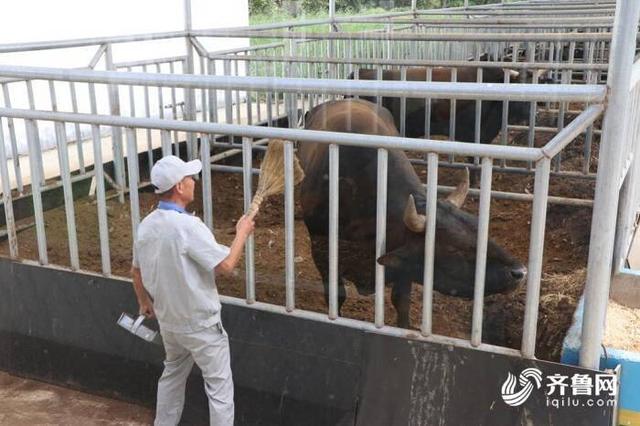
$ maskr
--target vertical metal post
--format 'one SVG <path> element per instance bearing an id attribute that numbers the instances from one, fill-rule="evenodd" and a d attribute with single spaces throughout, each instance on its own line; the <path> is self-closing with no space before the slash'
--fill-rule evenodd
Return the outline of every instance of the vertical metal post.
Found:
<path id="1" fill-rule="evenodd" d="M 172 86 L 170 90 L 171 96 L 171 102 L 170 106 L 171 110 L 171 117 L 174 121 L 178 119 L 177 112 L 177 107 L 176 88 Z M 174 130 L 173 135 L 174 135 L 173 142 L 173 147 L 174 155 L 180 157 L 180 143 L 179 132 L 176 130 Z M 187 144 L 187 157 L 189 160 L 193 159 L 191 151 L 191 147 Z M 170 74 L 174 74 L 174 63 L 169 61 L 169 66 Z"/>
<path id="2" fill-rule="evenodd" d="M 96 193 L 101 255 L 102 271 L 105 276 L 111 275 L 111 268 L 109 242 L 108 220 L 107 215 L 102 151 L 102 147 L 100 135 L 100 128 L 96 125 L 91 125 L 92 134 L 94 161 L 94 169 L 96 184 Z M 97 114 L 97 105 L 95 91 L 95 87 L 93 83 L 89 83 L 89 90 L 91 109 L 91 114 Z"/>
<path id="3" fill-rule="evenodd" d="M 335 319 L 339 316 L 338 295 L 338 271 L 339 259 L 338 255 L 339 209 L 339 146 L 332 143 L 329 147 L 329 251 L 329 275 L 328 279 L 329 291 L 329 319 Z"/>
<path id="4" fill-rule="evenodd" d="M 335 19 L 335 14 L 336 0 L 329 0 L 329 19 L 333 22 Z"/>
<path id="5" fill-rule="evenodd" d="M 252 200 L 253 193 L 252 188 L 252 142 L 251 138 L 243 137 L 242 142 L 243 177 L 244 211 L 246 215 L 249 210 Z M 255 290 L 255 261 L 254 257 L 255 249 L 255 243 L 253 234 L 248 237 L 245 247 L 246 277 L 246 303 L 251 304 L 256 301 Z"/>
<path id="6" fill-rule="evenodd" d="M 636 41 L 637 25 L 640 12 L 640 2 L 617 2 L 613 37 L 611 45 L 610 62 L 607 85 L 610 89 L 609 103 L 603 125 L 593 212 L 586 286 L 585 291 L 584 318 L 582 330 L 582 345 L 580 353 L 580 364 L 584 367 L 598 369 L 600 360 L 600 347 L 604 330 L 604 324 L 611 276 L 617 211 L 619 198 L 618 185 L 622 148 L 625 143 L 625 127 L 629 97 L 629 85 Z"/>
<path id="7" fill-rule="evenodd" d="M 113 126 L 111 128 L 112 137 L 113 159 L 115 175 L 115 180 L 119 191 L 118 199 L 120 203 L 124 203 L 125 186 L 124 167 L 124 157 L 122 139 L 122 128 Z M 108 89 L 111 115 L 116 116 L 120 115 L 119 88 L 117 85 L 109 84 Z M 105 51 L 106 69 L 116 71 L 113 61 L 112 44 L 108 43 Z"/>
<path id="8" fill-rule="evenodd" d="M 209 119 L 209 121 L 214 123 L 218 121 L 217 108 L 218 110 L 217 93 L 217 89 L 209 89 L 208 94 Z M 215 60 L 208 59 L 208 65 L 207 74 L 216 76 L 216 71 Z"/>
<path id="9" fill-rule="evenodd" d="M 17 146 L 17 142 L 14 123 L 12 118 L 7 118 L 7 122 L 9 133 L 10 142 L 12 157 L 18 192 L 23 195 L 24 191 L 22 177 L 22 173 L 20 165 L 19 156 L 19 152 Z M 4 103 L 6 108 L 11 108 L 11 102 L 7 83 L 2 85 L 4 99 Z"/>
<path id="10" fill-rule="evenodd" d="M 35 158 L 36 164 L 37 169 L 38 167 L 39 184 L 44 185 L 46 177 L 44 169 L 43 161 L 42 156 L 42 149 L 39 132 L 39 127 L 37 122 L 33 120 L 32 124 L 34 125 L 35 131 L 33 135 L 34 139 L 33 141 L 35 149 L 40 153 Z M 28 96 L 29 108 L 32 110 L 36 110 L 32 81 L 27 79 L 26 84 Z M 34 176 L 33 169 L 31 171 L 31 180 L 32 186 L 34 181 Z"/>
<path id="11" fill-rule="evenodd" d="M 421 331 L 424 336 L 432 334 L 433 287 L 434 280 L 435 246 L 437 198 L 438 162 L 438 154 L 434 153 L 427 153 L 427 160 L 428 164 L 427 181 L 426 206 L 425 211 L 426 218 L 425 237 L 424 273 L 423 282 L 423 306 Z"/>
<path id="12" fill-rule="evenodd" d="M 151 129 L 146 129 L 147 141 L 148 165 L 148 173 L 150 177 L 151 170 L 153 166 L 153 149 L 152 136 Z M 145 85 L 143 89 L 144 91 L 145 118 L 150 118 L 150 104 L 149 87 Z M 147 69 L 146 65 L 143 65 L 143 72 L 147 73 Z"/>
<path id="13" fill-rule="evenodd" d="M 138 184 L 138 162 L 136 133 L 134 128 L 126 128 L 127 140 L 127 164 L 129 184 L 129 189 L 130 207 L 132 227 L 132 242 L 135 243 L 137 235 L 137 230 L 140 220 Z"/>
<path id="14" fill-rule="evenodd" d="M 293 143 L 289 141 L 284 141 L 285 178 L 285 261 L 286 279 L 285 283 L 286 289 L 286 308 L 289 313 L 295 308 L 295 267 L 294 263 L 295 249 L 295 244 L 294 227 L 295 223 L 294 216 L 294 187 L 293 174 L 294 170 L 293 165 L 294 156 Z"/>
<path id="15" fill-rule="evenodd" d="M 400 135 L 405 138 L 406 135 L 406 111 L 407 99 L 403 96 L 400 100 Z M 406 72 L 407 74 L 407 67 L 400 67 L 400 81 L 406 81 L 407 77 Z"/>
<path id="16" fill-rule="evenodd" d="M 79 123 L 75 122 L 74 125 L 77 153 L 79 163 L 80 173 L 85 174 L 86 170 L 85 170 L 83 146 L 83 142 Z M 72 109 L 74 113 L 78 113 L 78 107 L 76 90 L 74 82 L 70 82 L 70 93 L 72 105 Z"/>
<path id="17" fill-rule="evenodd" d="M 474 133 L 474 143 L 481 144 L 481 123 L 482 105 L 482 101 L 476 99 L 475 104 L 475 119 L 474 124 L 475 122 Z M 479 67 L 477 70 L 477 82 L 482 84 L 483 78 L 483 69 Z M 474 160 L 474 164 L 479 164 L 479 158 L 475 156 Z M 478 56 L 481 49 L 478 49 Z"/>
<path id="18" fill-rule="evenodd" d="M 9 250 L 11 258 L 18 258 L 18 246 L 15 220 L 13 210 L 11 186 L 9 179 L 9 175 L 7 159 L 4 142 L 4 134 L 2 122 L 2 118 L 0 116 L 0 179 L 2 183 L 3 204 L 6 222 L 6 226 L 9 244 Z"/>
<path id="19" fill-rule="evenodd" d="M 61 122 L 54 122 L 60 174 L 63 186 L 64 201 L 68 235 L 68 244 L 71 268 L 76 271 L 80 268 L 79 263 L 78 247 L 75 218 L 71 177 L 68 155 L 68 148 L 66 134 L 65 124 Z M 55 113 L 58 110 L 55 89 L 55 85 L 53 81 L 49 81 L 50 94 L 52 109 Z"/>
<path id="20" fill-rule="evenodd" d="M 213 231 L 213 216 L 212 193 L 212 180 L 210 154 L 210 140 L 208 134 L 201 134 L 200 137 L 202 170 L 202 180 L 201 182 L 203 194 L 203 210 L 204 222 L 211 231 Z"/>
<path id="21" fill-rule="evenodd" d="M 535 126 L 537 107 L 537 102 L 530 102 L 529 119 L 528 142 L 528 147 L 534 147 L 535 141 Z M 535 43 L 528 43 L 527 48 L 527 61 L 530 63 L 534 61 L 535 55 Z M 534 69 L 533 74 L 532 84 L 537 84 L 538 80 L 538 73 Z M 532 162 L 528 162 L 528 169 L 531 169 L 533 166 Z"/>
<path id="22" fill-rule="evenodd" d="M 162 157 L 166 156 L 171 155 L 171 135 L 169 130 L 164 130 L 164 129 L 160 131 L 161 133 L 161 143 Z"/>
<path id="23" fill-rule="evenodd" d="M 431 120 L 431 98 L 425 98 L 425 115 L 424 119 L 425 121 L 424 130 L 425 138 L 430 138 L 431 134 L 430 128 L 431 128 L 430 124 Z M 432 68 L 428 67 L 426 70 L 426 77 L 425 81 L 430 82 L 432 79 Z"/>
<path id="24" fill-rule="evenodd" d="M 29 151 L 29 160 L 31 172 L 31 188 L 36 228 L 36 232 L 39 260 L 42 265 L 48 265 L 47 245 L 46 240 L 45 227 L 41 194 L 41 171 L 39 167 L 40 163 L 37 158 L 43 154 L 36 141 L 38 130 L 36 124 L 33 120 L 25 120 L 27 139 Z"/>
<path id="25" fill-rule="evenodd" d="M 381 148 L 378 149 L 377 170 L 377 194 L 376 227 L 375 259 L 377 259 L 385 253 L 386 249 L 386 231 L 387 209 L 387 197 L 388 187 L 387 183 L 388 171 L 388 150 Z M 385 279 L 385 268 L 376 261 L 375 268 L 375 326 L 379 328 L 384 327 L 384 301 Z"/>
<path id="26" fill-rule="evenodd" d="M 450 116 L 449 125 L 449 141 L 455 141 L 456 135 L 456 99 L 450 99 L 450 111 L 449 118 Z M 451 82 L 455 84 L 457 80 L 457 68 L 451 68 Z M 449 157 L 449 161 L 452 162 L 454 161 L 454 155 L 450 153 Z"/>
<path id="27" fill-rule="evenodd" d="M 186 65 L 186 69 L 183 71 L 187 74 L 194 74 L 194 57 L 193 48 L 191 40 L 192 22 L 191 0 L 184 0 L 185 18 L 185 37 L 186 61 L 182 64 Z M 195 89 L 184 89 L 185 105 L 183 120 L 192 121 L 196 119 Z M 188 132 L 186 135 L 187 139 L 186 141 L 187 147 L 188 157 L 189 161 L 197 156 L 197 141 L 194 133 Z"/>
<path id="28" fill-rule="evenodd" d="M 491 191 L 493 159 L 484 156 L 481 161 L 481 175 L 477 243 L 475 277 L 472 322 L 471 344 L 478 347 L 482 341 L 482 324 L 485 282 L 490 213 Z"/>
<path id="29" fill-rule="evenodd" d="M 233 123 L 233 102 L 232 91 L 229 89 L 225 89 L 224 93 L 225 105 L 225 121 L 228 125 Z M 224 76 L 231 76 L 231 65 L 229 60 L 225 59 L 223 62 L 223 66 Z"/>
<path id="30" fill-rule="evenodd" d="M 640 87 L 637 85 L 632 91 L 634 108 L 631 109 L 630 118 L 625 139 L 629 141 L 630 147 L 626 154 L 631 156 L 631 162 L 628 172 L 624 178 L 620 192 L 620 196 L 613 261 L 614 272 L 625 266 L 625 262 L 633 234 L 636 216 L 640 207 L 637 200 L 640 193 L 638 190 L 638 182 L 640 179 L 640 159 L 637 158 L 640 154 L 640 120 L 638 117 L 638 109 L 640 109 Z"/>
<path id="31" fill-rule="evenodd" d="M 532 210 L 527 286 L 522 343 L 521 347 L 522 355 L 527 358 L 534 358 L 540 293 L 543 258 L 545 228 L 548 199 L 549 179 L 551 160 L 546 157 L 537 162 L 535 170 L 534 195 Z"/>

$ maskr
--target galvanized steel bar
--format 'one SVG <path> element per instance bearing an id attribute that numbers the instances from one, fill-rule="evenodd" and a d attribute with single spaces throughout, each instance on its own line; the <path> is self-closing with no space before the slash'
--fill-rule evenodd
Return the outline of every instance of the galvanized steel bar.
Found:
<path id="1" fill-rule="evenodd" d="M 161 130 L 161 144 L 162 156 L 168 156 L 172 154 L 171 149 L 171 134 L 169 130 L 165 129 Z"/>
<path id="2" fill-rule="evenodd" d="M 147 141 L 148 167 L 148 171 L 149 177 L 153 166 L 153 147 L 151 129 L 146 129 Z M 151 115 L 149 89 L 149 87 L 144 85 L 144 95 L 145 117 L 150 119 Z M 142 66 L 143 72 L 146 72 L 147 68 L 145 64 Z"/>
<path id="3" fill-rule="evenodd" d="M 7 121 L 12 158 L 14 173 L 19 194 L 24 194 L 21 165 L 19 159 L 19 152 L 17 146 L 17 142 L 14 123 L 12 118 L 8 118 Z M 7 83 L 2 85 L 4 100 L 4 104 L 6 108 L 11 108 L 11 101 Z"/>
<path id="4" fill-rule="evenodd" d="M 68 156 L 68 147 L 66 143 L 65 128 L 63 123 L 55 123 L 57 150 L 60 167 L 61 178 L 63 186 L 65 210 L 67 227 L 70 262 L 72 270 L 79 270 L 80 266 L 79 261 L 78 245 L 76 227 L 74 208 L 73 194 L 71 178 Z"/>
<path id="5" fill-rule="evenodd" d="M 600 149 L 592 225 L 584 304 L 584 318 L 582 330 L 582 346 L 580 352 L 580 365 L 589 368 L 598 368 L 600 359 L 600 347 L 604 331 L 604 325 L 612 268 L 612 261 L 615 238 L 615 229 L 618 206 L 618 192 L 614 190 L 619 184 L 618 172 L 621 164 L 621 149 L 625 143 L 625 124 L 628 118 L 629 92 L 629 84 L 631 77 L 631 65 L 634 59 L 638 22 L 640 15 L 640 2 L 618 2 L 616 6 L 616 25 L 610 53 L 610 66 L 607 85 L 610 89 L 609 103 L 604 121 Z"/>
<path id="6" fill-rule="evenodd" d="M 609 41 L 611 36 L 607 33 L 574 33 L 570 32 L 562 33 L 558 32 L 548 33 L 473 33 L 462 32 L 454 33 L 421 33 L 399 32 L 390 33 L 378 32 L 335 32 L 331 33 L 325 32 L 321 33 L 301 32 L 267 31 L 244 31 L 240 33 L 223 29 L 213 30 L 196 30 L 191 33 L 196 36 L 225 38 L 232 37 L 266 38 L 273 39 L 288 39 L 286 38 L 317 40 L 385 40 L 408 41 L 457 41 L 490 42 L 521 41 L 525 42 L 562 41 Z"/>
<path id="7" fill-rule="evenodd" d="M 246 215 L 250 208 L 253 194 L 252 187 L 252 143 L 251 138 L 242 138 L 243 180 L 244 210 Z M 247 240 L 245 246 L 246 302 L 250 305 L 256 301 L 255 290 L 255 243 L 254 236 L 250 235 Z"/>
<path id="8" fill-rule="evenodd" d="M 402 97 L 400 100 L 400 127 L 399 131 L 401 136 L 406 137 L 406 97 Z M 400 69 L 401 73 L 400 81 L 406 81 L 406 74 L 407 70 L 405 66 Z"/>
<path id="9" fill-rule="evenodd" d="M 89 63 L 87 68 L 93 69 L 98 63 L 104 54 L 106 50 L 107 46 L 106 44 L 101 44 Z"/>
<path id="10" fill-rule="evenodd" d="M 201 150 L 200 157 L 202 164 L 202 182 L 201 180 L 203 199 L 203 215 L 205 224 L 213 233 L 213 208 L 212 185 L 210 140 L 208 134 L 200 134 L 200 146 Z"/>
<path id="11" fill-rule="evenodd" d="M 285 205 L 285 277 L 286 299 L 286 307 L 289 312 L 295 309 L 295 265 L 294 261 L 295 251 L 295 242 L 294 227 L 295 223 L 294 210 L 295 206 L 294 201 L 294 169 L 293 164 L 294 158 L 293 143 L 288 140 L 284 142 L 285 191 L 284 195 Z"/>
<path id="12" fill-rule="evenodd" d="M 387 199 L 388 187 L 387 183 L 388 173 L 388 150 L 379 147 L 377 162 L 377 191 L 376 226 L 375 259 L 379 258 L 386 252 L 386 239 Z M 376 327 L 380 328 L 384 326 L 384 302 L 385 280 L 385 267 L 377 262 L 375 264 L 375 323 Z"/>
<path id="13" fill-rule="evenodd" d="M 124 176 L 125 172 L 122 136 L 122 129 L 114 126 L 111 129 L 112 145 L 115 180 L 118 187 L 119 194 L 118 198 L 120 203 L 124 203 L 124 196 L 126 188 L 125 180 Z M 119 89 L 117 85 L 109 84 L 107 88 L 109 95 L 110 113 L 115 116 L 119 116 L 120 112 Z M 105 52 L 106 66 L 110 70 L 115 70 L 113 62 L 112 45 L 108 44 Z"/>
<path id="14" fill-rule="evenodd" d="M 453 153 L 457 155 L 472 156 L 489 156 L 493 158 L 506 158 L 522 161 L 537 160 L 543 156 L 539 148 L 531 148 L 470 143 L 371 135 L 350 134 L 338 132 L 314 131 L 295 129 L 215 123 L 203 123 L 168 120 L 68 113 L 0 108 L 0 116 L 43 120 L 77 122 L 86 124 L 111 125 L 191 132 L 201 132 L 258 138 L 273 138 L 305 142 L 330 143 L 363 147 L 410 150 L 422 152 L 433 152 L 441 154 Z"/>
<path id="15" fill-rule="evenodd" d="M 339 316 L 338 293 L 338 289 L 339 271 L 338 267 L 339 263 L 338 253 L 339 211 L 339 146 L 332 143 L 329 147 L 329 241 L 328 250 L 329 256 L 328 291 L 329 318 L 333 320 Z"/>
<path id="16" fill-rule="evenodd" d="M 214 88 L 224 90 L 238 89 L 243 90 L 292 92 L 297 93 L 306 91 L 326 94 L 400 97 L 404 96 L 423 97 L 433 97 L 455 99 L 530 101 L 600 102 L 604 100 L 607 90 L 599 85 L 553 85 L 539 84 L 499 85 L 487 83 L 459 83 L 452 85 L 446 82 L 421 82 L 342 80 L 320 79 L 285 79 L 270 77 L 251 77 L 176 75 L 101 71 L 68 70 L 34 67 L 10 66 L 0 66 L 0 76 L 98 83 L 145 85 L 165 87 L 196 88 Z"/>
<path id="17" fill-rule="evenodd" d="M 156 58 L 149 59 L 143 60 L 127 61 L 114 63 L 114 66 L 118 69 L 133 67 L 142 67 L 152 65 L 157 65 L 165 63 L 182 62 L 186 59 L 186 55 L 178 55 L 180 56 L 175 56 Z"/>
<path id="18" fill-rule="evenodd" d="M 551 167 L 551 161 L 548 157 L 537 162 L 535 171 L 534 196 L 532 211 L 527 286 L 521 352 L 525 358 L 535 358 L 536 335 L 542 272 L 544 243 L 549 183 L 549 175 Z"/>
<path id="19" fill-rule="evenodd" d="M 474 294 L 472 320 L 471 345 L 475 347 L 479 346 L 482 340 L 482 326 L 487 256 L 487 250 L 489 234 L 491 191 L 493 159 L 484 156 L 481 161 L 482 168 L 481 173 L 479 211 L 475 271 Z"/>
<path id="20" fill-rule="evenodd" d="M 4 134 L 2 121 L 2 117 L 0 117 L 0 179 L 2 182 L 2 195 L 6 226 L 9 245 L 9 253 L 11 258 L 17 258 L 19 253 L 16 231 L 16 225 L 13 211 L 12 196 L 12 192 L 9 177 L 8 164 L 4 141 Z"/>
<path id="21" fill-rule="evenodd" d="M 136 132 L 135 128 L 130 128 L 126 128 L 127 142 L 127 166 L 129 185 L 130 211 L 132 227 L 132 240 L 135 244 L 137 237 L 137 229 L 140 222 L 140 213 L 138 187 L 138 175 L 138 160 L 137 149 Z"/>
<path id="22" fill-rule="evenodd" d="M 455 98 L 450 100 L 449 123 L 449 134 L 448 141 L 455 141 L 456 125 L 456 102 Z M 452 85 L 455 85 L 457 81 L 457 68 L 451 68 L 451 81 Z M 452 162 L 454 161 L 454 155 L 450 153 L 449 157 L 449 161 Z"/>
<path id="23" fill-rule="evenodd" d="M 428 336 L 432 334 L 432 327 L 433 321 L 432 317 L 433 303 L 434 270 L 435 258 L 435 244 L 436 224 L 437 198 L 438 162 L 438 155 L 434 153 L 428 153 L 427 156 L 428 165 L 425 216 L 426 215 L 425 238 L 424 270 L 423 283 L 423 302 L 421 332 L 422 336 Z"/>
<path id="24" fill-rule="evenodd" d="M 68 242 L 71 270 L 77 270 L 80 268 L 76 227 L 73 198 L 73 193 L 71 179 L 71 173 L 69 165 L 68 152 L 65 124 L 64 122 L 55 122 L 55 132 L 57 151 L 59 164 L 60 176 L 62 182 L 68 238 Z M 50 96 L 53 111 L 57 111 L 57 98 L 55 90 L 55 85 L 53 81 L 49 81 Z"/>
<path id="25" fill-rule="evenodd" d="M 174 120 L 178 120 L 177 111 L 177 106 L 176 89 L 172 87 L 170 91 L 171 95 L 171 106 L 170 104 L 171 111 L 171 115 Z M 177 131 L 173 131 L 173 147 L 174 155 L 180 157 L 180 139 Z M 188 160 L 192 160 L 191 152 L 191 148 L 187 145 L 187 156 Z M 174 64 L 169 62 L 170 74 L 175 74 Z"/>
<path id="26" fill-rule="evenodd" d="M 191 0 L 184 0 L 185 10 L 185 37 L 186 59 L 180 62 L 183 64 L 183 73 L 190 74 L 195 74 L 195 69 L 193 47 L 191 40 L 190 34 L 192 27 Z M 196 120 L 196 107 L 195 90 L 191 88 L 184 91 L 184 101 L 183 120 L 193 121 Z M 194 133 L 187 133 L 186 137 L 187 155 L 189 160 L 197 157 L 197 141 Z"/>
<path id="27" fill-rule="evenodd" d="M 464 348 L 471 349 L 472 347 L 467 340 L 433 334 L 429 336 L 423 336 L 413 331 L 390 326 L 386 326 L 379 328 L 372 324 L 367 322 L 341 317 L 331 321 L 326 315 L 320 313 L 301 310 L 296 310 L 288 313 L 284 307 L 260 302 L 257 302 L 251 305 L 252 309 L 285 315 L 289 315 L 295 318 L 310 320 L 333 325 L 348 327 L 353 329 L 404 338 L 409 338 L 420 341 L 430 342 Z M 516 357 L 520 356 L 520 351 L 504 347 L 486 344 L 481 344 L 477 349 L 482 351 Z M 230 305 L 242 307 L 248 306 L 245 301 L 238 298 L 220 295 L 221 302 L 226 305 Z"/>
<path id="28" fill-rule="evenodd" d="M 558 154 L 581 133 L 595 122 L 601 115 L 604 110 L 604 106 L 599 104 L 589 106 L 586 110 L 577 117 L 568 125 L 557 133 L 542 149 L 542 151 L 547 158 L 553 158 Z"/>
<path id="29" fill-rule="evenodd" d="M 42 149 L 39 132 L 39 127 L 37 121 L 35 121 L 31 124 L 33 124 L 35 130 L 33 134 L 33 142 L 36 149 L 40 154 L 35 157 L 36 165 L 38 169 L 38 174 L 34 175 L 33 170 L 31 170 L 31 181 L 33 185 L 35 175 L 39 178 L 38 185 L 45 185 L 45 177 L 44 166 L 42 156 Z M 27 79 L 26 84 L 29 107 L 32 111 L 36 109 L 35 104 L 32 81 Z"/>
<path id="30" fill-rule="evenodd" d="M 36 159 L 43 154 L 36 142 L 38 130 L 34 120 L 25 120 L 25 124 L 29 151 L 29 158 L 31 177 L 31 188 L 36 228 L 36 232 L 39 261 L 42 265 L 48 265 L 48 259 L 43 208 L 41 194 L 41 183 L 43 179 L 40 174 L 41 170 L 39 166 L 41 163 Z"/>
<path id="31" fill-rule="evenodd" d="M 80 171 L 81 174 L 87 173 L 86 172 L 84 161 L 84 152 L 83 141 L 80 127 L 78 123 L 74 123 L 74 127 L 76 142 L 77 153 Z M 72 106 L 72 110 L 74 113 L 78 113 L 78 108 L 77 95 L 74 81 L 69 83 L 70 89 L 70 93 Z"/>
<path id="32" fill-rule="evenodd" d="M 226 88 L 224 92 L 225 108 L 225 121 L 228 125 L 233 123 L 233 111 L 232 107 L 233 103 L 231 88 Z M 223 71 L 225 76 L 231 76 L 231 69 L 229 60 L 223 60 Z"/>
<path id="33" fill-rule="evenodd" d="M 93 123 L 91 127 L 92 133 L 94 164 L 94 170 L 96 182 L 96 194 L 98 217 L 102 271 L 105 276 L 111 275 L 111 265 L 109 243 L 109 236 L 105 189 L 104 179 L 105 175 L 103 166 L 102 147 L 99 125 Z M 97 114 L 97 104 L 94 84 L 90 82 L 89 86 L 90 106 L 92 114 Z"/>

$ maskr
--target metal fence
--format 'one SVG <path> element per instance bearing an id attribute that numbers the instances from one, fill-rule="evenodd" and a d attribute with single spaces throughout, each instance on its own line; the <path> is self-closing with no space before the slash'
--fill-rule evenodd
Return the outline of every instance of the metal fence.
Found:
<path id="1" fill-rule="evenodd" d="M 614 2 L 573 2 L 559 3 L 536 1 L 509 5 L 387 14 L 376 17 L 340 18 L 239 29 L 191 31 L 135 36 L 0 46 L 0 53 L 95 45 L 98 49 L 87 69 L 68 70 L 0 65 L 5 105 L 0 110 L 0 121 L 8 130 L 13 160 L 13 172 L 20 194 L 25 190 L 16 148 L 15 127 L 24 125 L 28 142 L 31 196 L 33 201 L 40 264 L 48 264 L 41 192 L 45 186 L 38 126 L 54 122 L 61 183 L 64 189 L 71 267 L 77 271 L 79 263 L 71 183 L 74 178 L 69 163 L 67 143 L 75 138 L 81 174 L 90 173 L 96 177 L 102 273 L 111 274 L 105 180 L 112 180 L 122 202 L 129 193 L 133 237 L 140 219 L 138 189 L 142 183 L 137 161 L 123 161 L 138 152 L 138 137 L 146 136 L 149 167 L 153 164 L 154 136 L 158 134 L 163 155 L 176 151 L 179 143 L 186 140 L 187 156 L 203 160 L 204 223 L 212 227 L 211 148 L 216 145 L 242 151 L 245 209 L 250 203 L 253 152 L 261 148 L 253 142 L 272 138 L 330 144 L 333 171 L 340 146 L 355 145 L 379 149 L 379 188 L 386 188 L 388 148 L 423 152 L 429 172 L 426 186 L 428 205 L 436 205 L 439 167 L 467 167 L 455 157 L 472 157 L 481 173 L 476 283 L 470 341 L 435 335 L 431 330 L 435 222 L 426 228 L 424 299 L 420 339 L 534 358 L 547 203 L 552 202 L 578 203 L 590 200 L 553 199 L 548 193 L 550 175 L 594 177 L 590 139 L 601 132 L 594 125 L 606 106 L 607 87 L 601 83 L 605 78 L 612 89 L 600 147 L 585 318 L 583 365 L 597 367 L 594 357 L 598 354 L 606 296 L 608 286 L 613 252 L 617 191 L 611 190 L 624 179 L 618 253 L 623 253 L 638 205 L 638 192 L 631 183 L 640 170 L 631 156 L 622 168 L 622 135 L 637 135 L 637 113 L 628 121 L 628 105 L 637 110 L 638 63 L 632 73 L 620 71 L 631 64 L 637 36 L 638 7 L 618 4 L 616 30 L 612 37 Z M 323 100 L 340 96 L 398 97 L 405 106 L 408 98 L 449 100 L 453 112 L 457 100 L 502 101 L 501 144 L 462 143 L 450 134 L 450 140 L 416 139 L 308 131 L 295 128 L 299 117 Z M 521 349 L 515 350 L 481 343 L 484 273 L 488 237 L 489 203 L 491 196 L 533 201 L 525 317 Z M 246 256 L 246 302 L 258 308 L 401 335 L 413 333 L 384 325 L 384 268 L 377 264 L 374 325 L 337 316 L 337 270 L 331 267 L 329 313 L 325 316 L 296 309 L 294 249 L 293 144 L 286 142 L 285 237 L 286 306 L 279 307 L 258 303 L 255 296 L 254 241 L 248 241 Z M 346 80 L 346 76 L 360 67 L 389 68 L 475 66 L 479 77 L 476 83 Z M 114 63 L 112 49 L 117 43 L 185 37 L 188 54 L 175 57 L 124 63 Z M 482 68 L 506 68 L 520 70 L 550 70 L 553 84 L 536 84 L 536 73 L 529 84 L 482 84 Z M 0 165 L 10 256 L 19 259 L 9 164 L 4 140 L 0 140 Z M 50 88 L 50 108 L 16 108 L 11 105 L 10 87 L 44 81 Z M 502 172 L 533 173 L 536 179 L 533 194 L 499 193 L 491 190 L 492 174 Z M 199 37 L 243 37 L 277 39 L 264 45 L 209 53 L 199 41 Z M 578 171 L 563 168 L 561 152 L 584 133 L 584 163 Z M 509 102 L 529 101 L 529 126 L 517 126 L 507 123 Z M 377 253 L 384 253 L 386 191 L 378 192 Z M 110 128 L 115 177 L 104 175 L 102 132 Z M 90 172 L 85 167 L 80 126 L 90 127 L 94 166 Z M 332 173 L 329 180 L 331 205 L 330 224 L 337 224 L 337 173 Z M 381 24 L 384 28 L 355 33 L 340 31 L 339 26 L 363 22 Z M 507 145 L 507 130 L 527 130 L 527 142 L 521 146 Z M 543 126 L 535 121 L 538 107 L 557 116 L 556 126 Z M 60 87 L 68 87 L 73 106 L 66 111 L 56 102 Z M 295 28 L 331 24 L 331 33 L 296 32 Z M 460 31 L 459 16 L 465 17 L 483 32 Z M 536 131 L 554 135 L 542 146 L 534 145 Z M 337 246 L 337 226 L 330 226 L 330 247 Z M 433 29 L 432 13 L 450 15 Z M 277 128 L 277 120 L 286 116 L 290 128 Z M 475 114 L 475 142 L 479 142 L 479 114 Z M 94 70 L 103 54 L 107 71 Z M 532 13 L 554 17 L 535 21 L 528 16 Z M 338 264 L 337 251 L 331 250 L 330 265 Z M 638 152 L 636 139 L 630 139 L 628 147 Z M 441 154 L 452 156 L 450 161 L 437 161 Z M 601 223 L 612 223 L 612 228 L 600 229 Z M 108 102 L 100 105 L 101 91 Z M 87 102 L 87 112 L 77 106 Z M 490 61 L 478 61 L 484 53 Z M 568 124 L 564 115 L 575 116 Z"/>

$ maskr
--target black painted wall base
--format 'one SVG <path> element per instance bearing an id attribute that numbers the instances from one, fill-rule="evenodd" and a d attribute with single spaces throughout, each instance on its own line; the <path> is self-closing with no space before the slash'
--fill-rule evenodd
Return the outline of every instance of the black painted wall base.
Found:
<path id="1" fill-rule="evenodd" d="M 611 408 L 550 409 L 541 390 L 519 407 L 509 407 L 501 399 L 500 388 L 509 371 L 517 375 L 524 368 L 535 366 L 547 374 L 571 374 L 588 371 L 576 367 L 523 359 L 394 337 L 226 304 L 223 308 L 223 321 L 230 335 L 236 402 L 236 418 L 239 425 L 509 425 L 521 424 L 607 425 L 611 416 Z M 146 343 L 121 329 L 115 322 L 122 311 L 136 312 L 137 308 L 130 282 L 22 263 L 0 258 L 0 369 L 57 384 L 152 406 L 155 400 L 156 382 L 161 372 L 163 355 L 162 347 Z M 206 424 L 208 418 L 206 401 L 199 372 L 195 369 L 189 381 L 182 424 Z"/>

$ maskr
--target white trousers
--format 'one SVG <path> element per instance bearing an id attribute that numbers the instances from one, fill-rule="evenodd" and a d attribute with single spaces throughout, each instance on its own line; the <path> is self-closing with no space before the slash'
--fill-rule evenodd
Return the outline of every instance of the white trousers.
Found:
<path id="1" fill-rule="evenodd" d="M 161 331 L 166 354 L 163 373 L 158 383 L 157 403 L 155 425 L 177 425 L 181 417 L 185 398 L 185 387 L 187 379 L 195 361 L 203 375 L 205 391 L 208 397 L 210 418 L 210 426 L 232 426 L 234 422 L 233 382 L 231 374 L 228 336 L 222 325 L 218 323 L 206 329 L 193 333 L 186 334 Z"/>

